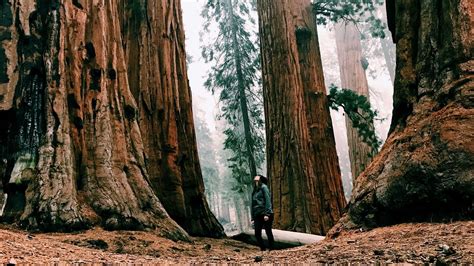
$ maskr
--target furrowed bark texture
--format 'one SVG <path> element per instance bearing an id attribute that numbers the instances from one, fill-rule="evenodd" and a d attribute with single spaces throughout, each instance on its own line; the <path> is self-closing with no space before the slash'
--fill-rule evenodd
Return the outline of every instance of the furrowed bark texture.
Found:
<path id="1" fill-rule="evenodd" d="M 365 71 L 362 65 L 362 49 L 359 31 L 354 24 L 341 22 L 335 25 L 336 39 L 338 57 L 342 88 L 351 90 L 360 95 L 366 96 L 369 101 L 369 89 Z M 346 122 L 347 136 L 349 148 L 349 154 L 351 165 L 351 169 L 353 184 L 355 184 L 358 176 L 370 163 L 375 152 L 362 138 L 359 134 L 356 128 L 354 128 L 351 121 L 346 114 L 345 118 Z M 370 126 L 373 128 L 373 122 Z"/>
<path id="2" fill-rule="evenodd" d="M 204 194 L 204 185 L 199 162 L 192 112 L 191 92 L 188 81 L 184 45 L 185 39 L 181 13 L 180 0 L 154 1 L 126 1 L 121 1 L 123 40 L 132 93 L 138 104 L 139 124 L 142 133 L 146 157 L 146 163 L 152 185 L 170 216 L 192 235 L 224 237 L 223 229 L 210 210 Z"/>
<path id="3" fill-rule="evenodd" d="M 389 24 L 397 46 L 397 65 L 394 98 L 394 111 L 390 134 L 381 152 L 359 178 L 349 208 L 349 215 L 342 219 L 340 225 L 347 227 L 360 226 L 371 227 L 416 220 L 428 221 L 448 219 L 473 218 L 474 180 L 474 41 L 473 37 L 474 13 L 474 2 L 466 0 L 442 1 L 415 1 L 402 0 L 388 2 Z"/>
<path id="4" fill-rule="evenodd" d="M 267 160 L 274 206 L 276 227 L 282 229 L 323 234 L 338 220 L 345 205 L 345 202 L 326 95 L 325 90 L 314 19 L 312 15 L 310 1 L 301 0 L 295 1 L 280 0 L 276 1 L 263 0 L 258 2 L 258 8 L 260 19 L 261 50 L 267 138 Z"/>
<path id="5" fill-rule="evenodd" d="M 155 88 L 153 97 L 148 98 L 150 104 L 162 106 L 171 105 L 169 113 L 156 122 L 167 128 L 182 127 L 181 138 L 174 143 L 181 146 L 192 163 L 188 166 L 175 170 L 199 173 L 189 178 L 189 195 L 202 188 L 194 183 L 202 182 L 195 143 L 189 87 L 186 79 L 182 30 L 172 30 L 179 38 L 169 38 L 168 42 L 156 43 L 133 43 L 124 47 L 128 40 L 121 35 L 132 29 L 123 29 L 119 14 L 122 2 L 110 1 L 31 1 L 12 0 L 0 3 L 2 23 L 0 36 L 10 31 L 11 38 L 2 40 L 2 48 L 10 49 L 7 55 L 7 68 L 18 66 L 19 72 L 6 71 L 9 80 L 0 85 L 0 119 L 8 122 L 8 126 L 2 126 L 1 141 L 9 145 L 1 151 L 1 157 L 7 161 L 6 173 L 2 178 L 9 196 L 4 220 L 19 221 L 24 225 L 45 230 L 71 230 L 99 224 L 108 229 L 126 229 L 159 228 L 165 236 L 176 239 L 187 239 L 187 233 L 169 217 L 151 186 L 155 181 L 154 166 L 167 170 L 168 164 L 150 161 L 149 122 L 142 112 L 143 94 Z M 158 76 L 152 82 L 149 74 L 140 79 L 157 85 L 150 89 L 128 75 L 149 66 L 131 65 L 128 60 L 130 51 L 138 51 L 135 57 L 168 63 L 169 72 L 157 72 Z M 164 54 L 153 57 L 138 48 L 141 44 L 155 50 L 171 50 L 182 55 L 177 59 L 166 58 Z M 160 31 L 152 21 L 162 20 L 165 15 L 156 7 L 146 19 L 151 31 Z M 180 15 L 179 2 L 172 1 L 174 13 L 166 13 L 169 22 Z M 191 207 L 180 202 L 175 207 L 184 213 Z M 7 14 L 11 14 L 12 24 L 2 25 Z M 192 210 L 199 213 L 203 204 Z M 159 78 L 168 82 L 156 83 Z M 172 132 L 170 139 L 178 139 Z M 150 73 L 159 70 L 147 68 Z M 215 219 L 211 213 L 209 219 Z"/>

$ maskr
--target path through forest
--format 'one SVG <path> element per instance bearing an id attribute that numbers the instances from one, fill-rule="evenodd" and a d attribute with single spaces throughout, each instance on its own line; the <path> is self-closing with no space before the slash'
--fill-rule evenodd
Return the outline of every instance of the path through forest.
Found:
<path id="1" fill-rule="evenodd" d="M 52 233 L 33 234 L 7 227 L 0 227 L 0 263 L 6 263 L 13 258 L 18 263 L 60 263 L 73 264 L 92 263 L 103 264 L 126 263 L 154 264 L 215 263 L 219 264 L 236 263 L 252 263 L 262 258 L 262 263 L 342 263 L 346 262 L 419 263 L 474 263 L 474 221 L 445 224 L 403 224 L 390 227 L 380 228 L 365 232 L 356 232 L 344 234 L 333 240 L 325 240 L 316 244 L 285 250 L 262 252 L 255 247 L 234 240 L 224 239 L 194 238 L 192 243 L 176 242 L 157 236 L 153 232 L 119 231 L 112 232 L 96 229 L 74 234 Z"/>

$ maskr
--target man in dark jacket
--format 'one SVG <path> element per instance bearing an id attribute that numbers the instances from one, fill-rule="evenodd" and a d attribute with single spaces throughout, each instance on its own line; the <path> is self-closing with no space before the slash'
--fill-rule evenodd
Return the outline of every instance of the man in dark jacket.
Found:
<path id="1" fill-rule="evenodd" d="M 264 228 L 268 239 L 269 245 L 269 249 L 272 250 L 273 246 L 274 240 L 272 232 L 273 214 L 272 206 L 271 201 L 270 192 L 266 184 L 267 184 L 268 179 L 261 175 L 257 175 L 254 179 L 254 188 L 252 194 L 252 205 L 251 212 L 252 220 L 254 224 L 255 232 L 255 236 L 262 251 L 266 249 L 261 235 L 262 231 L 262 228 Z"/>

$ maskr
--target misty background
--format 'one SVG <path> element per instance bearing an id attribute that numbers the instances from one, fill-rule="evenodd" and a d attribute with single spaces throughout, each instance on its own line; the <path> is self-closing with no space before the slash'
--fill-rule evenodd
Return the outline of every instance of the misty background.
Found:
<path id="1" fill-rule="evenodd" d="M 199 155 L 206 189 L 206 196 L 213 212 L 229 234 L 230 233 L 244 230 L 249 227 L 249 206 L 245 206 L 245 198 L 250 196 L 243 190 L 236 189 L 238 177 L 233 176 L 229 168 L 228 160 L 230 156 L 230 151 L 224 149 L 225 136 L 223 132 L 226 125 L 225 119 L 218 119 L 220 112 L 220 106 L 218 94 L 214 95 L 204 87 L 204 83 L 212 66 L 206 63 L 202 56 L 202 46 L 212 41 L 212 34 L 217 34 L 216 29 L 211 27 L 210 34 L 202 34 L 205 19 L 200 15 L 206 0 L 182 0 L 183 16 L 185 29 L 187 58 L 188 62 L 188 75 L 193 97 L 193 108 Z M 391 59 L 394 63 L 395 47 L 389 38 L 382 40 L 372 37 L 361 28 L 363 53 L 368 63 L 366 74 L 369 86 L 371 105 L 378 113 L 375 125 L 377 135 L 381 140 L 385 141 L 390 124 L 392 109 L 393 84 L 389 72 L 390 67 L 382 51 L 383 44 L 388 48 Z M 326 88 L 333 84 L 340 87 L 340 76 L 335 36 L 334 25 L 330 24 L 324 26 L 318 26 L 319 41 L 321 52 Z M 352 188 L 352 184 L 344 112 L 331 110 L 331 114 L 346 200 L 349 200 Z M 384 7 L 379 8 L 377 15 L 384 19 L 386 15 Z M 266 164 L 263 163 L 259 173 L 266 175 Z M 250 31 L 258 33 L 258 22 Z M 385 30 L 387 37 L 389 32 Z"/>

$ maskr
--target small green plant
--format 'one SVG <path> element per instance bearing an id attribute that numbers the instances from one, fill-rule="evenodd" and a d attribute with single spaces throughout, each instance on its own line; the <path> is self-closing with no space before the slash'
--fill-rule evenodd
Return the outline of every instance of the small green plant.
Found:
<path id="1" fill-rule="evenodd" d="M 348 89 L 341 89 L 331 83 L 330 88 L 330 92 L 328 97 L 330 108 L 336 110 L 342 108 L 351 121 L 353 126 L 357 131 L 364 142 L 368 144 L 372 148 L 372 152 L 371 156 L 374 156 L 378 151 L 381 145 L 381 141 L 376 135 L 373 125 L 377 112 L 371 108 L 370 103 L 366 97 L 358 94 Z"/>

